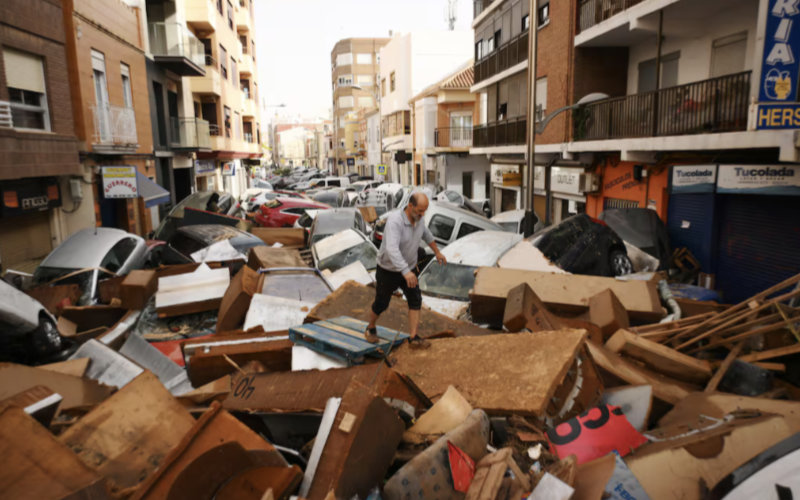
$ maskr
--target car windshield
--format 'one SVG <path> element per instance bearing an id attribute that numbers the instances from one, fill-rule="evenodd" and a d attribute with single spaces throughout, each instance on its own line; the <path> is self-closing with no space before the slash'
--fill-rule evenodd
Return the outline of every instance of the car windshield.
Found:
<path id="1" fill-rule="evenodd" d="M 322 278 L 315 273 L 307 272 L 285 271 L 265 273 L 264 284 L 261 291 L 262 294 L 315 303 L 320 302 L 331 293 L 330 289 L 324 282 Z"/>
<path id="2" fill-rule="evenodd" d="M 459 300 L 469 300 L 469 292 L 473 287 L 475 279 L 475 272 L 478 267 L 449 263 L 443 266 L 432 262 L 421 274 L 419 278 L 419 283 L 421 291 L 428 294 Z"/>
<path id="3" fill-rule="evenodd" d="M 305 212 L 301 215 L 297 221 L 297 224 L 301 227 L 305 228 L 309 228 L 312 224 L 315 218 L 311 216 L 307 210 L 306 212 Z"/>
<path id="4" fill-rule="evenodd" d="M 77 270 L 73 268 L 64 268 L 40 266 L 35 271 L 33 275 L 33 283 L 36 285 L 46 284 L 54 280 Z"/>
<path id="5" fill-rule="evenodd" d="M 377 250 L 369 241 L 365 241 L 320 261 L 318 267 L 321 271 L 327 269 L 334 272 L 344 267 L 357 261 L 361 262 L 367 270 L 374 270 L 377 266 Z"/>

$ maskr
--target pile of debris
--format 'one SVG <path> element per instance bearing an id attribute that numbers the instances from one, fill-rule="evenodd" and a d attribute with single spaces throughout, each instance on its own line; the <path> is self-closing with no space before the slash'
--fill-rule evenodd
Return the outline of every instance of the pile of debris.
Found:
<path id="1" fill-rule="evenodd" d="M 800 274 L 734 306 L 694 302 L 684 309 L 692 314 L 666 323 L 657 287 L 660 276 L 633 280 L 498 268 L 479 268 L 469 299 L 472 320 L 505 326 L 500 332 L 423 309 L 419 333 L 431 342 L 427 350 L 407 346 L 408 317 L 405 302 L 396 296 L 379 321 L 379 342 L 371 345 L 362 338 L 374 289 L 352 280 L 336 283 L 307 265 L 296 248 L 253 247 L 247 260 L 165 266 L 102 282 L 100 306 L 62 306 L 67 289 L 53 289 L 39 300 L 58 317 L 58 331 L 77 345 L 68 360 L 34 367 L 11 363 L 0 364 L 0 450 L 5 458 L 0 474 L 0 498 L 273 499 L 430 498 L 515 499 L 746 498 L 796 487 L 796 457 L 800 452 L 800 388 L 793 384 L 793 355 L 800 353 L 800 310 L 786 303 L 800 294 Z"/>

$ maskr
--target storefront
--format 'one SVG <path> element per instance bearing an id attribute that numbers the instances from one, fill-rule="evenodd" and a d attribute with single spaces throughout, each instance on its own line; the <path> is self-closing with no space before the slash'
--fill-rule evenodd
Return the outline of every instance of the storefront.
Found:
<path id="1" fill-rule="evenodd" d="M 194 163 L 195 188 L 197 192 L 206 191 L 212 191 L 216 190 L 215 161 L 208 159 L 201 160 L 195 160 Z"/>
<path id="2" fill-rule="evenodd" d="M 45 257 L 52 249 L 53 244 L 51 234 L 50 220 L 52 209 L 62 206 L 61 194 L 57 179 L 53 177 L 35 178 L 13 181 L 3 181 L 0 209 L 0 270 L 15 268 L 26 271 L 34 270 L 25 266 L 25 261 L 33 261 Z"/>
<path id="3" fill-rule="evenodd" d="M 606 164 L 600 167 L 591 175 L 595 176 L 599 188 L 598 192 L 587 195 L 587 205 L 586 212 L 593 217 L 598 217 L 604 209 L 623 208 L 648 208 L 656 211 L 662 220 L 666 220 L 667 212 L 667 201 L 668 167 L 662 167 L 609 160 Z"/>
<path id="4" fill-rule="evenodd" d="M 716 284 L 715 288 L 721 291 L 725 302 L 736 303 L 797 273 L 800 268 L 798 257 L 800 253 L 800 165 L 686 165 L 671 167 L 669 187 L 670 195 L 667 225 L 672 247 L 687 247 L 700 263 L 702 272 L 712 275 Z"/>
<path id="5" fill-rule="evenodd" d="M 586 197 L 582 189 L 581 182 L 581 177 L 585 169 L 578 167 L 550 167 L 550 178 L 551 204 L 551 219 L 553 224 L 557 224 L 570 216 L 586 212 Z"/>
<path id="6" fill-rule="evenodd" d="M 520 209 L 524 208 L 522 185 L 523 187 L 524 165 L 518 164 L 497 164 L 495 163 L 490 166 L 491 172 L 492 196 L 492 213 L 496 214 L 507 211 Z"/>

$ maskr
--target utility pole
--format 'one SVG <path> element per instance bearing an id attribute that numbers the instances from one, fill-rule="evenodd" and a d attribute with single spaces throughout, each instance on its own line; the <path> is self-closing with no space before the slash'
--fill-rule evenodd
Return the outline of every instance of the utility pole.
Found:
<path id="1" fill-rule="evenodd" d="M 527 161 L 527 180 L 524 185 L 524 207 L 525 211 L 533 210 L 533 192 L 535 161 L 536 117 L 536 58 L 538 15 L 538 0 L 529 0 L 530 4 L 529 20 L 528 65 L 529 76 L 527 98 L 528 110 L 526 123 L 527 127 L 527 147 L 526 151 Z"/>
<path id="2" fill-rule="evenodd" d="M 455 27 L 455 23 L 457 19 L 457 8 L 458 0 L 448 0 L 448 4 L 446 14 L 446 19 L 448 22 L 448 26 L 450 31 L 454 31 Z"/>

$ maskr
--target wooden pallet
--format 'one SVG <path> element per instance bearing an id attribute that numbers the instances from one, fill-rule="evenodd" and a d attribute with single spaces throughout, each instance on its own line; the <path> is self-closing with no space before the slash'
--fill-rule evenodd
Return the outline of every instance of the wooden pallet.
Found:
<path id="1" fill-rule="evenodd" d="M 368 323 L 345 316 L 341 316 L 332 319 L 320 321 L 295 327 L 289 329 L 289 338 L 297 345 L 301 345 L 321 354 L 341 360 L 351 365 L 363 363 L 366 356 L 381 356 L 393 346 L 402 343 L 410 335 L 395 330 L 378 326 L 377 331 L 380 341 L 374 344 L 367 342 L 363 336 Z"/>

